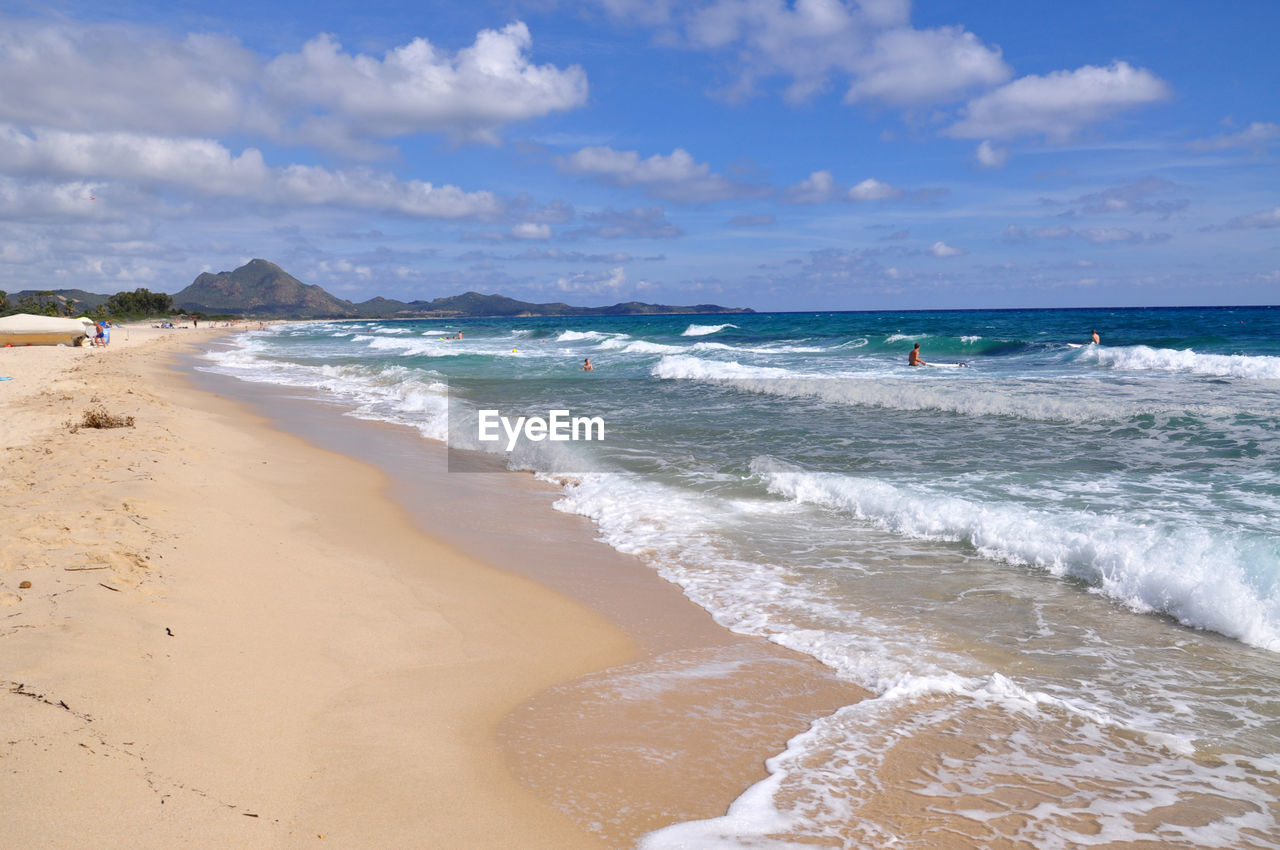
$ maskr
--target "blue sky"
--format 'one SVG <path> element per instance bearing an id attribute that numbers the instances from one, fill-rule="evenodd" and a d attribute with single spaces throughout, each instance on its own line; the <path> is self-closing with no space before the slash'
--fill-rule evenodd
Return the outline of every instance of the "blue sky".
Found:
<path id="1" fill-rule="evenodd" d="M 429 298 L 472 290 L 594 306 L 626 300 L 804 310 L 1280 303 L 1280 2 L 1253 0 L 1211 5 L 1148 0 L 1060 3 L 855 0 L 533 0 L 348 4 L 349 2 L 113 2 L 9 3 L 0 14 L 0 289 L 80 287 L 105 293 L 142 286 L 174 293 L 203 271 L 227 270 L 260 256 L 345 298 Z"/>

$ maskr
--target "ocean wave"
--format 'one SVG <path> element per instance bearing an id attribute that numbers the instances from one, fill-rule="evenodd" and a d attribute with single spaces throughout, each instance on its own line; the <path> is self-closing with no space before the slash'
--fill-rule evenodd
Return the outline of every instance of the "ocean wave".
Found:
<path id="1" fill-rule="evenodd" d="M 429 439 L 444 441 L 448 435 L 448 387 L 430 374 L 397 366 L 381 368 L 359 365 L 302 364 L 264 358 L 266 347 L 250 340 L 240 347 L 221 352 L 208 352 L 205 357 L 212 365 L 207 369 L 246 381 L 297 387 L 322 391 L 350 406 L 348 416 L 410 426 Z"/>
<path id="2" fill-rule="evenodd" d="M 918 334 L 903 334 L 899 332 L 886 337 L 884 343 L 891 343 L 905 341 L 910 341 L 926 339 L 932 336 L 926 333 Z"/>
<path id="3" fill-rule="evenodd" d="M 1120 370 L 1174 372 L 1219 377 L 1280 380 L 1280 357 L 1260 355 L 1224 355 L 1201 353 L 1190 350 L 1159 349 L 1140 345 L 1130 347 L 1116 348 L 1100 346 L 1091 346 L 1081 349 L 1080 359 L 1095 362 L 1104 367 Z"/>
<path id="4" fill-rule="evenodd" d="M 971 501 L 918 488 L 896 487 L 880 480 L 801 470 L 768 457 L 752 460 L 751 468 L 773 493 L 797 502 L 842 511 L 896 534 L 916 539 L 966 543 L 984 557 L 1038 567 L 1058 576 L 1083 579 L 1106 595 L 1137 610 L 1165 613 L 1187 626 L 1212 630 L 1261 648 L 1280 652 L 1280 597 L 1275 586 L 1280 575 L 1280 545 L 1262 536 L 1159 523 L 1141 524 L 1123 518 L 1076 511 L 1035 510 L 1017 505 Z"/>
<path id="5" fill-rule="evenodd" d="M 739 326 L 732 324 L 706 325 L 691 324 L 680 334 L 683 336 L 702 336 L 716 333 L 727 328 L 738 328 Z"/>
<path id="6" fill-rule="evenodd" d="M 712 361 L 685 355 L 665 355 L 650 371 L 654 377 L 668 379 L 687 379 L 713 381 L 729 381 L 746 378 L 784 378 L 795 377 L 795 373 L 781 368 L 744 365 L 734 361 Z"/>
<path id="7" fill-rule="evenodd" d="M 674 352 L 681 352 L 686 350 L 683 346 L 671 345 L 627 338 L 616 338 L 603 340 L 595 348 L 602 350 L 616 350 L 622 353 L 639 354 L 664 354 Z"/>
<path id="8" fill-rule="evenodd" d="M 614 338 L 625 338 L 627 334 L 607 333 L 595 331 L 587 331 L 583 332 L 570 330 L 565 330 L 556 337 L 555 341 L 560 342 L 593 341 Z"/>
<path id="9" fill-rule="evenodd" d="M 698 381 L 728 386 L 745 392 L 789 398 L 816 398 L 832 404 L 910 411 L 937 411 L 977 417 L 1006 416 L 1030 420 L 1082 422 L 1110 421 L 1133 416 L 1168 412 L 1162 407 L 1148 402 L 1071 396 L 1050 385 L 966 378 L 960 382 L 949 376 L 936 380 L 932 374 L 902 378 L 896 370 L 885 373 L 805 373 L 783 368 L 748 365 L 733 361 L 710 360 L 686 355 L 666 355 L 650 371 L 657 378 Z M 1231 409 L 1178 412 L 1231 415 Z"/>

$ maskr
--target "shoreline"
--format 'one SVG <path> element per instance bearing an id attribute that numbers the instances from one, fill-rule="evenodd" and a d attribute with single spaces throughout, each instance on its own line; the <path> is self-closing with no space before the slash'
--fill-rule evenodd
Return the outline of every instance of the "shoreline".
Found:
<path id="1" fill-rule="evenodd" d="M 10 672 L 0 699 L 0 722 L 11 732 L 0 759 L 0 798 L 12 800 L 8 835 L 67 846 L 196 846 L 218 843 L 288 846 L 328 839 L 355 846 L 412 846 L 427 836 L 462 846 L 630 846 L 638 835 L 675 821 L 717 815 L 763 773 L 763 761 L 816 716 L 851 701 L 849 686 L 823 681 L 821 665 L 760 640 L 732 636 L 650 570 L 590 538 L 585 520 L 550 510 L 551 489 L 503 472 L 504 503 L 486 527 L 505 529 L 496 542 L 480 526 L 450 539 L 422 518 L 468 504 L 454 487 L 410 489 L 354 452 L 335 452 L 237 400 L 217 397 L 169 362 L 215 337 L 156 333 L 120 349 L 24 351 L 43 390 L 24 379 L 6 398 L 8 491 L 0 505 L 15 542 L 0 562 L 0 663 Z M 700 678 L 702 696 L 690 700 L 598 702 L 602 692 L 675 672 Z M 72 433 L 61 425 L 92 401 L 136 420 L 136 427 Z M 725 706 L 753 695 L 767 698 L 746 738 Z M 633 757 L 661 743 L 679 760 L 654 773 Z M 536 569 L 516 570 L 500 556 L 513 545 Z M 382 426 L 324 413 L 354 434 Z M 0 370 L 19 378 L 20 360 L 7 352 Z M 595 725 L 567 723 L 591 705 Z"/>
<path id="2" fill-rule="evenodd" d="M 533 696 L 503 720 L 499 736 L 513 773 L 543 798 L 614 847 L 631 847 L 641 835 L 673 823 L 719 816 L 750 786 L 768 776 L 763 764 L 815 720 L 866 696 L 866 692 L 838 678 L 817 660 L 756 637 L 733 634 L 645 563 L 602 542 L 589 519 L 553 509 L 561 490 L 530 475 L 496 466 L 493 457 L 478 457 L 468 468 L 494 468 L 492 472 L 449 472 L 448 450 L 409 427 L 342 415 L 348 409 L 310 391 L 242 381 L 188 368 L 185 376 L 201 389 L 228 394 L 288 432 L 382 470 L 393 484 L 390 493 L 426 535 L 446 542 L 480 561 L 530 579 L 595 611 L 630 637 L 638 652 L 631 661 L 562 682 Z"/>

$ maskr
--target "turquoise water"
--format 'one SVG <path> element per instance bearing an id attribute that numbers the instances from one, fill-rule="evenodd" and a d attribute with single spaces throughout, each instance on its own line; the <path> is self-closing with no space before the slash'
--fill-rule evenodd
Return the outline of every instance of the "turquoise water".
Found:
<path id="1" fill-rule="evenodd" d="M 535 469 L 564 490 L 558 508 L 592 518 L 604 541 L 645 561 L 728 627 L 807 652 L 876 695 L 819 721 L 771 762 L 771 779 L 748 792 L 724 819 L 672 827 L 645 839 L 648 847 L 762 846 L 763 836 L 877 847 L 907 831 L 894 817 L 903 796 L 989 840 L 1062 847 L 1146 839 L 1168 846 L 1279 846 L 1280 614 L 1280 308 L 1207 308 L 1079 311 L 987 311 L 309 323 L 246 335 L 208 367 L 247 380 L 307 388 L 350 415 L 408 424 L 452 447 L 503 453 L 506 444 L 477 441 L 476 410 L 528 416 L 560 408 L 605 422 L 604 441 L 522 441 L 505 457 L 513 468 Z M 996 801 L 1018 784 L 1063 789 L 1038 801 L 1033 818 Z M 970 745 L 963 760 L 945 754 L 938 731 Z M 917 341 L 925 361 L 963 366 L 911 369 L 906 354 Z"/>

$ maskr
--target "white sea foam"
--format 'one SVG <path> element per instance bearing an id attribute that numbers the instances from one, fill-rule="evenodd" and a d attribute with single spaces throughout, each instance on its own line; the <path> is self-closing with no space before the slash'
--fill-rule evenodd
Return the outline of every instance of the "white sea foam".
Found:
<path id="1" fill-rule="evenodd" d="M 617 350 L 623 353 L 638 354 L 662 354 L 685 351 L 686 347 L 652 342 L 643 340 L 634 340 L 627 338 L 611 338 L 598 343 L 597 348 L 603 350 Z"/>
<path id="2" fill-rule="evenodd" d="M 972 846 L 1011 845 L 1055 848 L 1158 842 L 1165 846 L 1231 847 L 1256 845 L 1255 837 L 1274 832 L 1275 777 L 1231 761 L 1203 761 L 1175 751 L 1156 752 L 1131 737 L 1113 733 L 1115 727 L 1073 714 L 1054 717 L 1054 709 L 1031 709 L 1032 727 L 1050 722 L 1053 733 L 1039 736 L 1024 729 L 1005 735 L 992 735 L 984 726 L 1005 725 L 1023 711 L 1004 699 L 1011 683 L 993 678 L 989 694 L 963 699 L 917 701 L 908 709 L 900 702 L 884 698 L 864 700 L 818 720 L 788 742 L 786 750 L 765 763 L 770 775 L 740 796 L 723 816 L 673 825 L 644 836 L 637 846 L 643 850 L 780 848 L 811 845 L 875 848 L 904 844 L 900 823 L 872 803 L 890 787 L 920 795 L 938 834 L 946 834 L 945 820 L 982 826 L 986 835 L 963 842 Z M 940 729 L 967 743 L 965 758 L 942 752 L 906 777 L 891 768 L 899 751 L 912 749 L 916 736 L 936 735 Z M 1013 818 L 997 794 L 982 793 L 994 786 L 1016 787 L 1016 776 L 1073 789 L 1070 794 L 1039 796 L 1030 816 Z M 1200 826 L 1172 820 L 1161 813 L 1208 794 L 1244 804 Z M 955 803 L 958 793 L 969 800 Z"/>
<path id="3" fill-rule="evenodd" d="M 680 334 L 683 336 L 702 336 L 716 333 L 727 328 L 738 328 L 739 326 L 732 324 L 706 325 L 691 324 Z"/>
<path id="4" fill-rule="evenodd" d="M 626 337 L 626 334 L 605 333 L 596 331 L 580 331 L 566 330 L 557 336 L 555 341 L 560 342 L 590 341 L 601 340 L 617 337 Z"/>
<path id="5" fill-rule="evenodd" d="M 795 376 L 794 372 L 781 368 L 744 365 L 734 361 L 713 361 L 685 355 L 664 356 L 652 369 L 651 373 L 654 377 L 669 379 L 687 379 L 715 381 L 749 378 L 786 378 Z"/>
<path id="6" fill-rule="evenodd" d="M 918 334 L 908 334 L 896 333 L 887 337 L 884 341 L 890 343 L 904 341 L 920 340 L 929 338 L 931 335 L 926 333 Z"/>
<path id="7" fill-rule="evenodd" d="M 971 374 L 958 381 L 955 376 L 912 375 L 910 379 L 898 378 L 895 367 L 864 367 L 858 372 L 840 374 L 828 371 L 808 373 L 777 367 L 757 366 L 731 361 L 708 360 L 684 354 L 663 357 L 651 370 L 653 377 L 706 382 L 729 386 L 747 392 L 793 398 L 812 397 L 837 405 L 878 407 L 894 410 L 935 410 L 979 417 L 1007 416 L 1044 421 L 1101 421 L 1142 414 L 1165 412 L 1165 408 L 1141 397 L 1129 398 L 1115 393 L 1106 399 L 1093 394 L 1064 392 L 1062 384 L 989 380 Z M 1201 415 L 1231 415 L 1232 409 L 1205 408 L 1189 411 Z"/>
<path id="8" fill-rule="evenodd" d="M 338 366 L 301 364 L 264 358 L 267 347 L 264 342 L 246 339 L 236 348 L 206 353 L 205 358 L 212 363 L 210 370 L 251 382 L 277 384 L 318 390 L 350 406 L 349 415 L 360 418 L 413 426 L 426 438 L 443 441 L 448 437 L 448 387 L 429 374 L 397 367 L 381 369 L 357 365 Z"/>
<path id="9" fill-rule="evenodd" d="M 1080 359 L 1118 370 L 1176 372 L 1221 377 L 1280 380 L 1280 357 L 1259 355 L 1224 355 L 1200 353 L 1190 350 L 1158 349 L 1140 345 L 1129 347 L 1088 346 L 1080 349 Z"/>
<path id="10" fill-rule="evenodd" d="M 971 343 L 976 342 L 982 339 L 983 337 L 979 335 L 967 335 L 961 337 L 961 341 L 965 343 Z"/>
<path id="11" fill-rule="evenodd" d="M 800 470 L 770 458 L 756 458 L 750 467 L 764 479 L 770 491 L 795 501 L 843 511 L 897 534 L 918 539 L 967 543 L 984 557 L 1039 567 L 1055 575 L 1084 579 L 1108 596 L 1141 611 L 1160 611 L 1191 627 L 1209 629 L 1265 649 L 1280 651 L 1280 597 L 1275 586 L 1280 575 L 1280 550 L 1275 541 L 1249 534 L 1212 531 L 1189 525 L 1132 522 L 1127 518 L 1076 511 L 1033 509 L 1014 504 L 970 501 L 916 486 L 903 487 L 868 478 Z"/>

